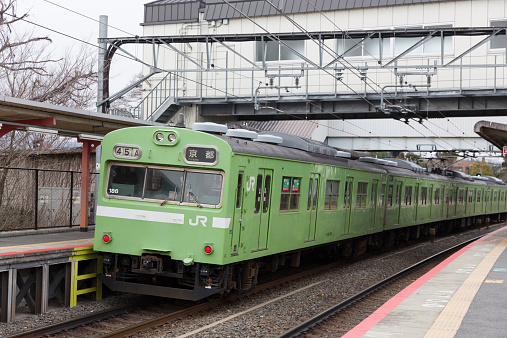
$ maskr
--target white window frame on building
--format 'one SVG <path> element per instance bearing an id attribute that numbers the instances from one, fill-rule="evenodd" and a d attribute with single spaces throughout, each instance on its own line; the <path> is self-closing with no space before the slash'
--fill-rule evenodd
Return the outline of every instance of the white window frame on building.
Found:
<path id="1" fill-rule="evenodd" d="M 336 39 L 336 54 L 341 55 L 347 52 L 343 57 L 352 58 L 378 58 L 380 47 L 378 34 L 370 39 L 364 41 L 360 47 L 347 51 L 362 40 L 358 39 Z M 400 54 L 425 37 L 405 38 L 382 38 L 382 57 L 392 57 Z M 409 52 L 406 56 L 416 56 L 441 55 L 441 36 L 434 36 L 433 38 Z M 431 29 L 452 28 L 454 23 L 438 23 L 436 24 L 426 24 L 407 26 L 399 26 L 387 28 L 387 29 L 398 29 L 402 28 L 411 29 Z M 444 37 L 444 55 L 454 55 L 454 50 L 453 37 Z M 397 49 L 395 44 L 404 41 L 403 47 Z M 385 30 L 386 28 L 375 28 L 379 30 Z"/>
<path id="2" fill-rule="evenodd" d="M 507 43 L 507 36 L 503 35 L 497 35 L 499 36 L 492 37 L 490 41 L 489 42 L 489 51 L 492 52 L 504 52 L 506 51 Z M 507 28 L 507 18 L 502 18 L 504 19 L 498 19 L 490 20 L 490 22 L 489 26 L 492 27 L 503 27 Z"/>
<path id="3" fill-rule="evenodd" d="M 263 58 L 264 48 L 261 47 L 266 46 L 266 56 L 265 61 L 269 63 L 279 62 L 288 63 L 296 62 L 298 63 L 302 61 L 302 59 L 283 44 L 284 43 L 288 45 L 302 55 L 305 56 L 305 40 L 281 40 L 283 43 L 269 39 L 262 41 L 256 41 L 255 46 L 255 62 L 262 62 Z"/>

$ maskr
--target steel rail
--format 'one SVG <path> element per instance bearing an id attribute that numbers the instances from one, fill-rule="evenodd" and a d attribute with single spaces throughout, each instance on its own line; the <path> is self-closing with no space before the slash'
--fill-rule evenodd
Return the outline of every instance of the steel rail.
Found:
<path id="1" fill-rule="evenodd" d="M 91 323 L 109 318 L 114 316 L 119 315 L 137 308 L 142 304 L 139 303 L 129 305 L 119 306 L 112 309 L 105 310 L 89 315 L 78 317 L 62 322 L 20 333 L 8 336 L 10 338 L 18 338 L 39 337 L 45 335 L 49 335 L 58 333 L 65 330 L 72 329 L 78 327 L 82 325 L 86 325 Z"/>
<path id="2" fill-rule="evenodd" d="M 378 290 L 384 287 L 395 280 L 408 274 L 420 267 L 442 256 L 447 254 L 483 237 L 484 234 L 454 246 L 429 257 L 395 274 L 367 288 L 362 291 L 338 304 L 335 305 L 295 327 L 278 336 L 277 338 L 288 338 L 297 336 L 314 326 L 344 309 L 356 302 Z"/>

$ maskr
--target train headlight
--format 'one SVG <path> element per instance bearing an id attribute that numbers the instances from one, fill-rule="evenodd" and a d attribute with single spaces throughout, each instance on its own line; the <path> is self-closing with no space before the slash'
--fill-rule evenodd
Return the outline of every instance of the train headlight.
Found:
<path id="1" fill-rule="evenodd" d="M 205 245 L 204 250 L 205 253 L 209 255 L 209 254 L 213 253 L 213 246 L 208 244 L 209 245 Z"/>
<path id="2" fill-rule="evenodd" d="M 161 130 L 156 130 L 153 134 L 153 141 L 156 145 L 163 146 L 174 146 L 179 143 L 179 139 L 180 139 L 178 132 L 178 131 L 170 129 L 169 130 L 159 129 Z"/>

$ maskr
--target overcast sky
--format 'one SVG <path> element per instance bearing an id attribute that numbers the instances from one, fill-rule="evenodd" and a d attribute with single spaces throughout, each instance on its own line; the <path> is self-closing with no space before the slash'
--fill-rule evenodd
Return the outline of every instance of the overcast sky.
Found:
<path id="1" fill-rule="evenodd" d="M 100 15 L 108 15 L 109 25 L 121 29 L 133 35 L 143 36 L 141 24 L 143 18 L 144 4 L 150 2 L 149 0 L 88 0 L 84 1 L 44 0 L 17 0 L 17 15 L 28 12 L 30 15 L 29 20 L 41 25 L 91 43 L 97 45 L 99 23 L 59 7 L 58 5 L 89 17 L 98 20 Z M 132 61 L 124 60 L 116 54 L 113 60 L 112 74 L 114 77 L 111 82 L 111 92 L 115 92 L 125 87 L 132 77 L 141 71 L 141 64 Z M 51 47 L 55 54 L 61 56 L 65 50 L 71 48 L 77 51 L 81 48 L 82 43 L 78 41 L 32 25 L 26 23 L 16 26 L 17 31 L 33 31 L 36 36 L 49 36 L 53 41 Z M 131 36 L 109 26 L 108 35 L 110 37 L 120 37 Z M 141 57 L 142 50 L 140 44 L 136 47 L 132 47 L 129 51 Z"/>

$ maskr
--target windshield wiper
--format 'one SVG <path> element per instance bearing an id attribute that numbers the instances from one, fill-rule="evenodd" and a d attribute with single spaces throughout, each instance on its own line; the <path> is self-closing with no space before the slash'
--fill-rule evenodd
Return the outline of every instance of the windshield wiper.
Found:
<path id="1" fill-rule="evenodd" d="M 201 208 L 202 208 L 202 206 L 193 192 L 190 191 L 189 194 L 195 201 L 196 202 L 198 207 Z"/>
<path id="2" fill-rule="evenodd" d="M 175 191 L 159 205 L 163 206 L 166 203 L 173 197 L 177 194 L 177 191 Z"/>

